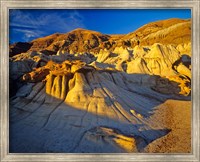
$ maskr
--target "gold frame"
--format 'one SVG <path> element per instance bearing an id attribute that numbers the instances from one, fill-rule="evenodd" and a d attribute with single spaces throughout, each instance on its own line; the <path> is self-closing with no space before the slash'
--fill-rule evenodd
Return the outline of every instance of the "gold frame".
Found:
<path id="1" fill-rule="evenodd" d="M 200 30 L 199 32 L 200 22 L 199 18 L 200 16 L 200 0 L 181 0 L 183 1 L 174 0 L 106 0 L 101 1 L 95 0 L 63 0 L 59 1 L 47 0 L 0 0 L 1 4 L 0 8 L 1 16 L 1 31 L 0 51 L 1 49 L 0 58 L 0 147 L 0 161 L 4 162 L 13 161 L 77 161 L 75 162 L 82 161 L 129 161 L 193 161 L 195 162 L 200 160 L 200 142 L 199 138 L 200 136 L 199 132 L 200 128 L 200 115 L 199 110 L 200 106 L 199 101 L 200 96 L 199 94 L 200 90 L 199 86 L 200 84 L 199 80 L 200 74 Z M 28 153 L 24 154 L 9 153 L 9 117 L 8 115 L 9 111 L 8 107 L 9 103 L 8 84 L 9 64 L 8 43 L 9 39 L 8 34 L 8 27 L 9 21 L 8 17 L 9 9 L 13 9 L 15 8 L 59 8 L 85 8 L 118 8 L 122 9 L 139 8 L 143 9 L 146 8 L 154 9 L 159 8 L 190 8 L 192 12 L 192 49 L 193 54 L 192 61 L 192 74 L 193 78 L 192 83 L 192 124 L 192 152 L 189 154 L 166 154 L 150 153 L 142 154 L 144 153 L 122 154 L 74 154 L 68 153 L 64 154 L 58 153 L 54 154 L 50 153 L 41 154 L 43 153 L 32 154 Z"/>

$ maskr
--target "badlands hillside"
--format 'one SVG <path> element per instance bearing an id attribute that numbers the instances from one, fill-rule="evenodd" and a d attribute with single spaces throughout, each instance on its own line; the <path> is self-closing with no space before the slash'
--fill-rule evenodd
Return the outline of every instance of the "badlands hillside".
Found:
<path id="1" fill-rule="evenodd" d="M 146 24 L 137 30 L 125 35 L 107 35 L 94 31 L 79 29 L 63 34 L 56 33 L 45 37 L 36 39 L 30 42 L 20 42 L 10 45 L 9 61 L 10 71 L 9 79 L 10 91 L 10 152 L 21 153 L 34 153 L 38 152 L 61 153 L 126 153 L 139 152 L 186 153 L 191 152 L 191 34 L 191 20 L 169 19 Z"/>

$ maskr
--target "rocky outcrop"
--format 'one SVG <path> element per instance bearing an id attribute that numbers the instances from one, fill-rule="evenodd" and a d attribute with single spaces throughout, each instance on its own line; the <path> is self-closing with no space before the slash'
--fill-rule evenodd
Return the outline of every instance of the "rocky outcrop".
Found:
<path id="1" fill-rule="evenodd" d="M 168 144 L 164 144 L 167 148 L 160 146 L 161 143 L 174 141 L 173 135 L 178 136 L 176 126 L 181 130 L 180 121 L 184 119 L 184 108 L 189 111 L 191 99 L 191 43 L 187 41 L 190 36 L 186 37 L 178 33 L 178 37 L 185 39 L 178 39 L 170 44 L 168 40 L 168 34 L 176 32 L 178 30 L 187 28 L 190 24 L 190 20 L 173 20 L 157 22 L 147 25 L 136 31 L 127 35 L 106 35 L 96 32 L 80 29 L 64 34 L 55 34 L 42 38 L 31 41 L 32 45 L 29 51 L 10 57 L 10 129 L 10 152 L 19 153 L 51 152 L 68 153 L 99 153 L 152 152 L 161 147 L 164 152 L 172 152 L 180 149 L 173 146 L 173 150 Z M 190 142 L 188 141 L 183 146 L 183 138 L 177 138 L 182 140 L 177 142 L 181 147 L 182 152 L 190 150 Z M 175 120 L 178 110 L 179 118 Z M 187 134 L 191 127 L 187 127 Z M 175 107 L 176 103 L 178 107 L 177 112 Z M 140 37 L 143 41 L 138 43 Z M 152 40 L 155 36 L 156 43 Z M 168 116 L 165 121 L 164 116 Z M 138 34 L 137 38 L 134 34 Z M 132 43 L 136 40 L 136 44 Z"/>
<path id="2" fill-rule="evenodd" d="M 121 48 L 134 48 L 136 45 L 149 46 L 153 45 L 154 43 L 169 44 L 177 45 L 191 42 L 191 20 L 171 19 L 167 19 L 169 20 L 164 20 L 151 23 L 143 26 L 137 30 L 131 33 L 124 35 L 108 35 L 104 34 L 94 31 L 87 30 L 79 28 L 68 33 L 63 34 L 57 33 L 41 38 L 36 39 L 30 42 L 25 44 L 25 48 L 21 52 L 21 43 L 17 43 L 10 46 L 10 55 L 18 54 L 24 52 L 36 51 L 40 51 L 46 54 L 46 55 L 50 55 L 55 54 L 61 49 L 66 53 L 74 54 L 78 53 L 79 54 L 87 52 L 88 53 L 99 53 L 101 49 L 106 49 L 112 52 L 116 47 Z"/>
<path id="3" fill-rule="evenodd" d="M 134 46 L 139 44 L 145 46 L 152 45 L 155 43 L 170 44 L 177 45 L 183 43 L 187 43 L 191 42 L 191 19 L 185 20 L 174 18 L 175 19 L 171 19 L 154 22 L 150 23 L 145 25 L 133 32 L 126 35 L 125 35 L 123 39 L 131 40 L 131 42 Z"/>
<path id="4" fill-rule="evenodd" d="M 27 84 L 21 87 L 17 94 L 15 99 L 11 101 L 11 130 L 16 131 L 21 126 L 25 128 L 17 133 L 18 140 L 12 141 L 11 148 L 12 152 L 34 152 L 39 149 L 40 152 L 55 152 L 59 150 L 59 152 L 142 152 L 149 143 L 162 136 L 170 131 L 156 125 L 157 121 L 148 123 L 148 118 L 151 114 L 154 108 L 170 98 L 179 99 L 187 99 L 180 95 L 179 96 L 180 88 L 177 83 L 173 83 L 167 79 L 163 79 L 158 76 L 152 76 L 145 74 L 130 74 L 103 69 L 97 69 L 93 66 L 80 61 L 71 62 L 67 61 L 60 64 L 52 62 L 25 75 L 22 77 Z M 27 135 L 27 132 L 32 132 L 36 130 L 40 131 L 36 134 Z M 33 121 L 37 122 L 30 126 L 26 126 L 26 124 Z M 151 131 L 151 136 L 147 135 L 146 132 L 141 130 Z M 21 140 L 26 140 L 25 145 L 21 145 Z M 33 140 L 36 146 L 29 147 Z M 43 134 L 49 135 L 43 138 Z M 107 149 L 103 148 L 106 144 Z M 36 137 L 34 140 L 32 135 Z M 14 135 L 11 139 L 15 139 Z M 52 139 L 53 135 L 55 140 Z M 52 133 L 47 133 L 49 131 Z"/>
<path id="5" fill-rule="evenodd" d="M 33 43 L 22 42 L 19 42 L 15 43 L 11 45 L 9 45 L 9 56 L 11 57 L 18 54 L 26 52 L 31 48 L 32 44 Z"/>

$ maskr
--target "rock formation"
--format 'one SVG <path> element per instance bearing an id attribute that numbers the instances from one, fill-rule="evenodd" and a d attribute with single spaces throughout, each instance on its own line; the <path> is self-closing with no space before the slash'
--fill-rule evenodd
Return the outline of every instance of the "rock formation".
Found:
<path id="1" fill-rule="evenodd" d="M 10 152 L 31 152 L 29 153 L 40 152 L 81 153 L 86 152 L 90 153 L 139 152 L 153 152 L 158 151 L 157 146 L 162 147 L 162 152 L 190 152 L 190 141 L 184 142 L 180 136 L 178 145 L 184 148 L 175 147 L 171 148 L 162 141 L 173 140 L 172 136 L 178 134 L 171 120 L 178 124 L 176 118 L 177 112 L 180 114 L 187 110 L 187 122 L 190 122 L 191 95 L 191 63 L 190 20 L 171 19 L 148 24 L 133 32 L 126 35 L 105 35 L 97 32 L 81 29 L 77 29 L 65 34 L 55 34 L 34 40 L 28 43 L 32 47 L 10 54 Z M 188 135 L 191 127 L 188 126 L 186 131 Z M 12 50 L 18 47 L 12 44 Z M 164 120 L 163 114 L 169 116 Z M 179 115 L 178 121 L 184 118 Z M 183 29 L 185 32 L 176 32 Z M 176 103 L 179 108 L 176 112 Z M 164 149 L 161 145 L 162 144 L 167 147 Z M 179 104 L 183 106 L 181 111 Z M 182 130 L 183 127 L 177 124 Z"/>

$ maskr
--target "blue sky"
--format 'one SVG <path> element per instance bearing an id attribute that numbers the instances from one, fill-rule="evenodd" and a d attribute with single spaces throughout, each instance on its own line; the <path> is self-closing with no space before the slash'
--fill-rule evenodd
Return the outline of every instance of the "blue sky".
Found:
<path id="1" fill-rule="evenodd" d="M 46 36 L 57 32 L 60 33 L 64 33 L 68 32 L 77 28 L 83 28 L 98 31 L 105 34 L 126 34 L 133 31 L 147 23 L 159 20 L 162 20 L 172 18 L 177 18 L 186 19 L 191 18 L 191 9 L 76 9 L 78 10 L 70 9 L 10 9 L 9 14 L 9 37 L 11 43 L 22 41 L 20 42 L 30 41 L 36 38 Z"/>

